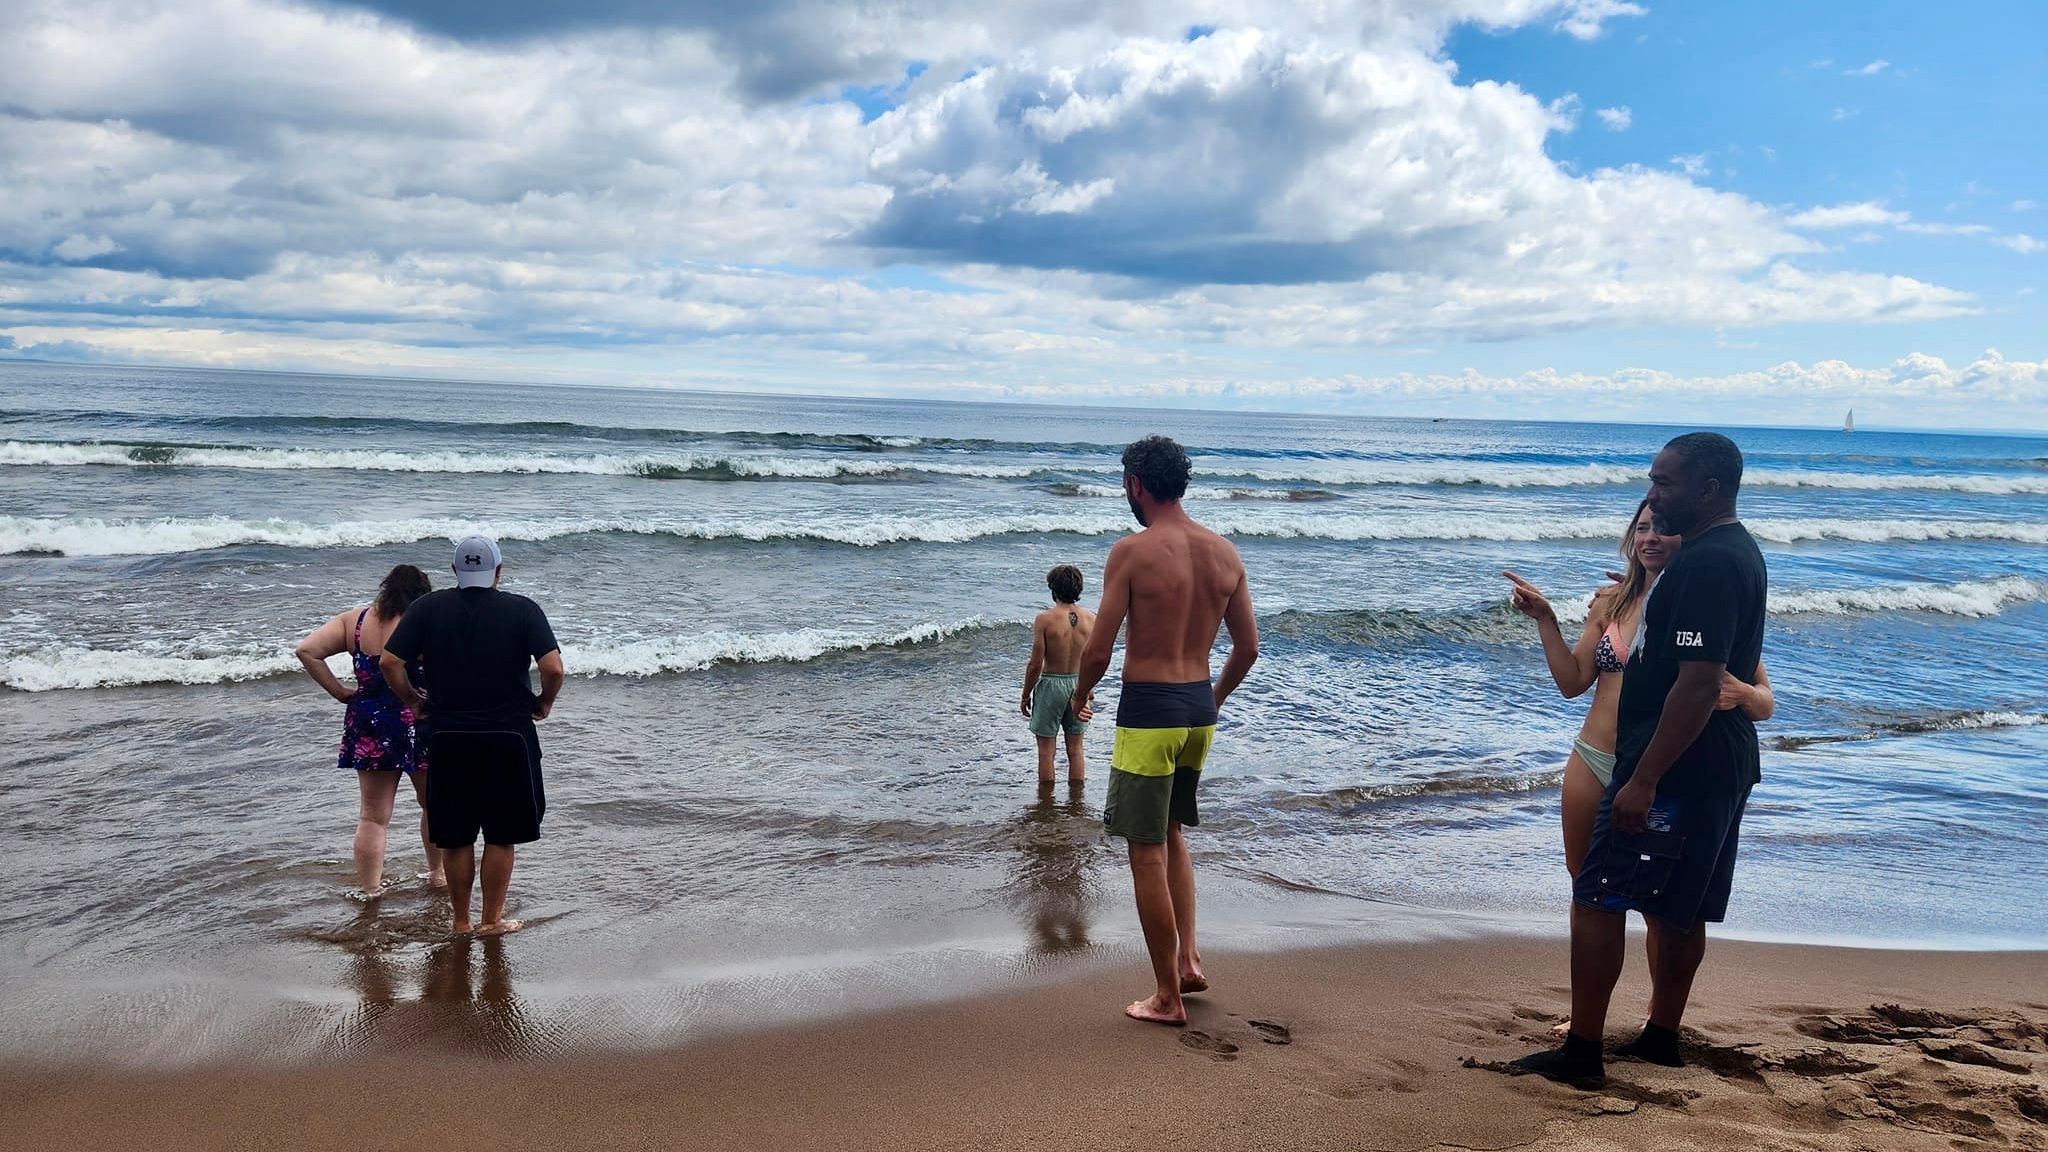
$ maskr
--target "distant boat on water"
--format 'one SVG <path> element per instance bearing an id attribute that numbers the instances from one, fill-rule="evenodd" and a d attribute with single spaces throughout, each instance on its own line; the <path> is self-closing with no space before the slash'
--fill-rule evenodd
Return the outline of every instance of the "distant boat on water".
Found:
<path id="1" fill-rule="evenodd" d="M 1853 433 L 1855 429 L 1854 427 L 1853 408 L 1847 412 L 1843 428 L 1844 433 Z"/>

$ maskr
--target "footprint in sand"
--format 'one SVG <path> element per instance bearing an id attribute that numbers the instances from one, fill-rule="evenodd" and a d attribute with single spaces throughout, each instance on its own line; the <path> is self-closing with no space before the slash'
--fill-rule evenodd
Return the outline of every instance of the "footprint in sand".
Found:
<path id="1" fill-rule="evenodd" d="M 1220 1060 L 1233 1060 L 1240 1049 L 1236 1044 L 1199 1030 L 1191 1030 L 1180 1033 L 1179 1042 L 1184 1046 L 1213 1056 Z"/>
<path id="2" fill-rule="evenodd" d="M 1248 1020 L 1248 1025 L 1263 1043 L 1274 1045 L 1288 1045 L 1292 1043 L 1291 1031 L 1285 1026 L 1274 1022 L 1259 1020 Z"/>

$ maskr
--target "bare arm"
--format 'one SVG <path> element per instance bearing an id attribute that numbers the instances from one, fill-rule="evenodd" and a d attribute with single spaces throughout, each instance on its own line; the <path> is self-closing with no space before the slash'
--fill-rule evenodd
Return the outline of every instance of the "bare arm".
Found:
<path id="1" fill-rule="evenodd" d="M 295 654 L 312 680 L 338 702 L 348 703 L 355 694 L 354 690 L 343 685 L 327 663 L 328 657 L 348 651 L 348 612 L 334 617 L 301 640 L 295 649 Z"/>
<path id="2" fill-rule="evenodd" d="M 546 720 L 551 713 L 554 702 L 565 681 L 565 670 L 560 650 L 555 649 L 538 658 L 537 665 L 540 674 L 541 688 L 535 707 L 534 718 L 538 720 Z"/>
<path id="3" fill-rule="evenodd" d="M 1102 598 L 1097 610 L 1096 619 L 1080 661 L 1079 674 L 1074 699 L 1084 702 L 1082 719 L 1091 719 L 1092 709 L 1087 706 L 1097 685 L 1108 670 L 1118 635 L 1122 628 L 1129 604 L 1128 537 L 1112 548 L 1105 566 Z"/>
<path id="4" fill-rule="evenodd" d="M 1027 718 L 1031 713 L 1033 692 L 1040 676 L 1043 664 L 1045 645 L 1045 629 L 1039 621 L 1035 620 L 1033 624 L 1033 645 L 1026 665 L 1021 701 L 1021 710 Z"/>
<path id="5" fill-rule="evenodd" d="M 1778 712 L 1778 697 L 1772 693 L 1772 674 L 1763 670 L 1763 660 L 1757 660 L 1757 683 L 1742 686 L 1748 690 L 1740 706 L 1745 715 L 1760 725 Z"/>
<path id="6" fill-rule="evenodd" d="M 1591 610 L 1576 646 L 1566 643 L 1553 606 L 1534 585 L 1510 571 L 1503 573 L 1514 585 L 1512 600 L 1515 608 L 1536 622 L 1549 671 L 1562 696 L 1568 699 L 1577 698 L 1598 681 L 1596 656 L 1599 634 Z"/>
<path id="7" fill-rule="evenodd" d="M 1243 681 L 1259 657 L 1259 648 L 1256 621 L 1250 594 L 1248 578 L 1240 564 L 1237 585 L 1226 605 L 1224 622 L 1231 640 L 1231 650 L 1214 688 L 1215 707 L 1220 711 L 1225 701 Z"/>
<path id="8" fill-rule="evenodd" d="M 1725 663 L 1706 661 L 1682 661 L 1679 674 L 1664 703 L 1656 731 L 1637 764 L 1635 772 L 1612 801 L 1611 812 L 1616 828 L 1625 833 L 1641 833 L 1646 829 L 1648 811 L 1654 801 L 1656 788 L 1666 773 L 1701 734 L 1718 703 Z"/>

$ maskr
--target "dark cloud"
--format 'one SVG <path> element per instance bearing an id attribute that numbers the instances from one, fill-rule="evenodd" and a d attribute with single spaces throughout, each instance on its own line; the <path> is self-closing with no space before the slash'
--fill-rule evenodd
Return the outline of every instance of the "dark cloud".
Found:
<path id="1" fill-rule="evenodd" d="M 617 30 L 692 31 L 707 34 L 736 75 L 741 92 L 757 101 L 792 100 L 846 83 L 879 81 L 899 74 L 914 53 L 914 44 L 894 45 L 877 50 L 839 32 L 841 23 L 899 21 L 919 6 L 805 2 L 801 0 L 742 0 L 735 2 L 648 0 L 593 0 L 574 4 L 548 0 L 510 0 L 489 4 L 465 0 L 355 0 L 353 6 L 405 22 L 424 31 L 466 41 L 511 42 Z M 947 4 L 927 4 L 924 8 L 943 9 Z"/>

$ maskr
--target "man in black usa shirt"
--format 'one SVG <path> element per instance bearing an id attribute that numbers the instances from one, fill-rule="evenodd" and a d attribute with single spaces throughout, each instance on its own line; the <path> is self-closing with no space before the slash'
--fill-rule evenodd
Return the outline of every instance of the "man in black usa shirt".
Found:
<path id="1" fill-rule="evenodd" d="M 1652 463 L 1648 502 L 1658 533 L 1682 535 L 1684 543 L 1650 595 L 1621 687 L 1616 771 L 1599 813 L 1587 862 L 1575 879 L 1571 937 L 1572 1018 L 1564 1046 L 1517 1060 L 1520 1069 L 1588 1088 L 1604 1084 L 1603 1033 L 1611 994 L 1624 964 L 1626 912 L 1640 911 L 1651 935 L 1652 993 L 1648 1023 L 1620 1056 L 1679 1066 L 1678 1029 L 1705 946 L 1705 924 L 1724 920 L 1732 883 L 1741 820 L 1750 790 L 1760 777 L 1755 725 L 1738 709 L 1716 710 L 1724 671 L 1755 684 L 1767 609 L 1767 573 L 1761 552 L 1735 514 L 1743 466 L 1737 445 L 1716 433 L 1691 433 L 1672 440 Z"/>

